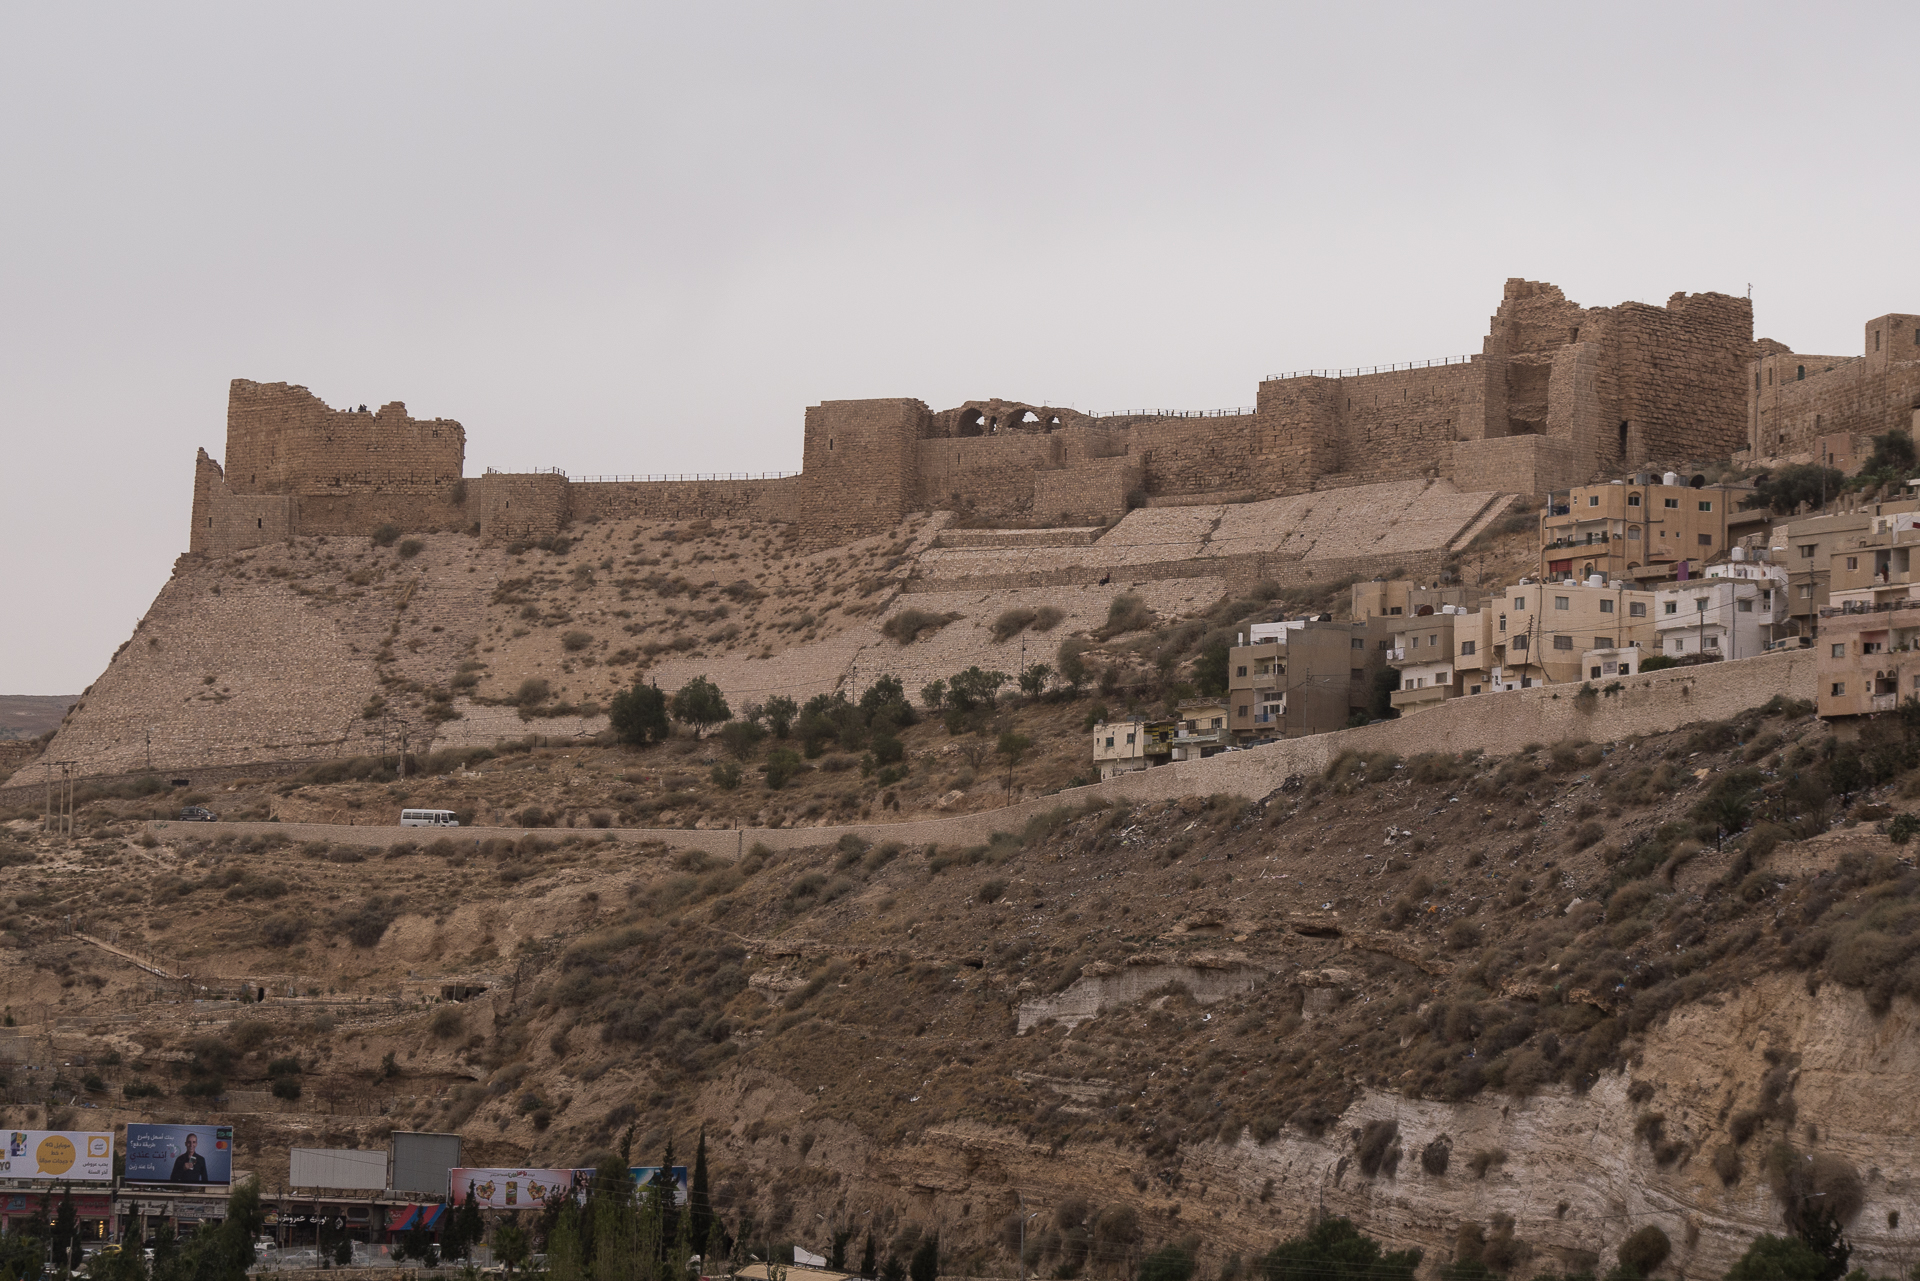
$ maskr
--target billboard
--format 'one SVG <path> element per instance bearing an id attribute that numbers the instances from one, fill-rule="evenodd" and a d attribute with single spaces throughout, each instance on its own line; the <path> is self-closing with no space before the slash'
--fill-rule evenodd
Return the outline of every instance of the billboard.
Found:
<path id="1" fill-rule="evenodd" d="M 583 1200 L 596 1173 L 593 1168 L 521 1169 L 457 1167 L 448 1171 L 448 1200 L 457 1207 L 465 1202 L 470 1188 L 477 1203 L 489 1209 L 542 1208 L 551 1197 L 571 1194 Z M 676 1204 L 685 1205 L 688 1200 L 688 1169 L 677 1165 L 672 1170 Z M 660 1172 L 661 1167 L 629 1167 L 637 1189 L 642 1188 Z"/>
<path id="2" fill-rule="evenodd" d="M 78 1182 L 111 1182 L 113 1175 L 112 1145 L 114 1136 L 109 1132 L 11 1130 L 5 1132 L 5 1146 L 0 1151 L 0 1178 L 15 1180 L 45 1179 Z"/>
<path id="3" fill-rule="evenodd" d="M 124 1180 L 129 1183 L 230 1184 L 232 1179 L 233 1133 L 232 1126 L 128 1123 Z"/>
<path id="4" fill-rule="evenodd" d="M 461 1145 L 460 1135 L 452 1134 L 395 1131 L 391 1136 L 391 1188 L 396 1191 L 417 1193 L 437 1197 L 445 1195 L 449 1185 L 449 1171 L 460 1165 Z"/>
<path id="5" fill-rule="evenodd" d="M 289 1187 L 352 1190 L 381 1190 L 387 1187 L 387 1153 L 383 1151 L 292 1148 L 290 1152 Z"/>
<path id="6" fill-rule="evenodd" d="M 568 1168 L 534 1169 L 478 1168 L 458 1167 L 448 1171 L 448 1192 L 450 1203 L 457 1206 L 465 1203 L 470 1189 L 477 1204 L 490 1209 L 542 1208 L 550 1197 L 572 1195 L 583 1197 L 594 1172 L 590 1169 L 579 1170 Z"/>
<path id="7" fill-rule="evenodd" d="M 684 1166 L 676 1166 L 672 1168 L 675 1205 L 684 1206 L 689 1202 L 689 1179 L 688 1168 Z M 630 1172 L 637 1187 L 643 1189 L 660 1174 L 662 1167 L 630 1167 Z"/>

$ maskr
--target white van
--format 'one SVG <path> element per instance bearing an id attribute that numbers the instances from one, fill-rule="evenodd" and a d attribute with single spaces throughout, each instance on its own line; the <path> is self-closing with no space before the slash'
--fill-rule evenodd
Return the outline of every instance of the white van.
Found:
<path id="1" fill-rule="evenodd" d="M 459 823 L 454 812 L 450 810 L 418 809 L 403 809 L 400 820 L 400 826 L 421 826 L 458 827 Z"/>

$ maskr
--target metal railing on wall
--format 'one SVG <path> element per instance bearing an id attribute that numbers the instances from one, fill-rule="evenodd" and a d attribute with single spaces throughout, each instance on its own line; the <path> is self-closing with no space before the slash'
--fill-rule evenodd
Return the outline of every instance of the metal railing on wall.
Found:
<path id="1" fill-rule="evenodd" d="M 1090 412 L 1088 416 L 1094 418 L 1142 417 L 1163 418 L 1207 418 L 1251 415 L 1257 411 L 1254 406 L 1209 410 L 1191 410 L 1149 409 Z"/>
<path id="2" fill-rule="evenodd" d="M 765 480 L 787 478 L 800 475 L 798 471 L 772 471 L 757 473 L 715 473 L 614 475 L 580 476 L 570 478 L 576 483 L 648 483 L 667 482 Z"/>
<path id="3" fill-rule="evenodd" d="M 538 468 L 520 471 L 509 471 L 488 466 L 485 475 L 556 475 L 565 477 L 575 483 L 639 483 L 711 481 L 765 480 L 785 478 L 801 475 L 796 471 L 773 471 L 757 473 L 694 473 L 672 474 L 594 475 L 571 476 L 562 468 Z"/>
<path id="4" fill-rule="evenodd" d="M 1311 369 L 1298 370 L 1269 376 L 1266 382 L 1302 377 L 1316 377 L 1339 378 L 1369 375 L 1379 373 L 1468 364 L 1480 357 L 1470 354 L 1459 356 L 1452 356 L 1419 361 L 1398 363 L 1368 367 Z"/>

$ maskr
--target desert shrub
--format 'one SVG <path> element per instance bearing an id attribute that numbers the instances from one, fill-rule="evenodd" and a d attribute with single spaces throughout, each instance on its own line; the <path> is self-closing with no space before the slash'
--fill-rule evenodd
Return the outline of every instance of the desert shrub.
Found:
<path id="1" fill-rule="evenodd" d="M 348 939 L 355 947 L 370 948 L 379 942 L 392 922 L 401 913 L 399 904 L 376 894 L 354 907 L 343 909 L 332 918 L 331 925 L 334 930 Z"/>
<path id="2" fill-rule="evenodd" d="M 1038 610 L 1021 606 L 1004 610 L 995 620 L 991 626 L 991 636 L 996 643 L 1006 641 L 1032 625 L 1038 617 Z"/>
<path id="3" fill-rule="evenodd" d="M 592 635 L 588 632 L 577 630 L 570 630 L 562 635 L 561 642 L 563 649 L 570 654 L 586 649 L 593 641 Z"/>
<path id="4" fill-rule="evenodd" d="M 404 559 L 409 559 L 418 555 L 424 548 L 424 543 L 417 539 L 407 539 L 400 542 L 396 550 L 399 556 Z"/>
<path id="5" fill-rule="evenodd" d="M 273 1097 L 285 1100 L 298 1100 L 302 1094 L 302 1082 L 295 1076 L 283 1076 L 274 1080 L 270 1089 Z"/>
<path id="6" fill-rule="evenodd" d="M 123 1088 L 123 1095 L 128 1099 L 157 1098 L 162 1096 L 164 1092 L 159 1086 L 149 1082 L 136 1080 L 125 1084 Z"/>
<path id="7" fill-rule="evenodd" d="M 799 753 L 789 748 L 774 748 L 762 768 L 765 774 L 767 785 L 770 790 L 780 790 L 797 775 L 808 768 Z"/>
<path id="8" fill-rule="evenodd" d="M 1437 1177 L 1444 1175 L 1450 1166 L 1452 1145 L 1450 1139 L 1443 1135 L 1433 1140 L 1423 1147 L 1421 1154 L 1421 1165 L 1427 1174 Z"/>
<path id="9" fill-rule="evenodd" d="M 917 608 L 910 607 L 898 611 L 883 623 L 880 630 L 883 635 L 903 646 L 914 642 L 923 635 L 940 629 L 963 616 L 957 613 L 938 613 Z"/>
<path id="10" fill-rule="evenodd" d="M 1035 617 L 1030 625 L 1032 630 L 1039 631 L 1049 631 L 1065 619 L 1066 615 L 1064 611 L 1054 606 L 1049 605 L 1040 607 L 1036 612 Z"/>
<path id="11" fill-rule="evenodd" d="M 433 1036 L 442 1040 L 451 1039 L 461 1034 L 465 1027 L 464 1011 L 457 1005 L 448 1004 L 439 1007 L 430 1020 L 428 1029 Z"/>
<path id="12" fill-rule="evenodd" d="M 722 761 L 713 766 L 710 772 L 710 781 L 716 786 L 725 791 L 730 791 L 737 787 L 742 780 L 742 772 L 739 764 L 733 761 Z"/>
<path id="13" fill-rule="evenodd" d="M 1155 616 L 1142 598 L 1131 594 L 1121 594 L 1111 601 L 1106 622 L 1098 635 L 1104 640 L 1129 632 L 1144 630 L 1152 626 Z"/>
<path id="14" fill-rule="evenodd" d="M 720 742 L 732 756 L 741 761 L 749 759 L 769 732 L 755 720 L 733 720 L 724 725 L 719 733 Z"/>
<path id="15" fill-rule="evenodd" d="M 1671 1241 L 1663 1230 L 1653 1225 L 1647 1225 L 1635 1231 L 1624 1240 L 1618 1249 L 1618 1258 L 1621 1265 L 1641 1277 L 1649 1276 L 1671 1254 Z"/>
<path id="16" fill-rule="evenodd" d="M 1401 759 L 1391 752 L 1379 751 L 1370 752 L 1348 749 L 1341 752 L 1323 771 L 1323 781 L 1331 785 L 1336 793 L 1345 794 L 1362 784 L 1383 782 L 1392 777 Z"/>
<path id="17" fill-rule="evenodd" d="M 1446 940 L 1449 947 L 1456 951 L 1468 949 L 1478 945 L 1481 938 L 1481 927 L 1476 921 L 1461 919 L 1451 923 L 1446 932 Z"/>
<path id="18" fill-rule="evenodd" d="M 1731 1187 L 1738 1183 L 1743 1173 L 1743 1163 L 1738 1150 L 1734 1145 L 1728 1144 L 1717 1147 L 1712 1157 L 1712 1167 L 1725 1186 Z"/>
<path id="19" fill-rule="evenodd" d="M 1391 1176 L 1397 1166 L 1399 1155 L 1397 1144 L 1398 1132 L 1397 1120 L 1373 1120 L 1364 1125 L 1356 1147 L 1357 1161 L 1362 1172 L 1370 1178 L 1384 1173 Z"/>
<path id="20" fill-rule="evenodd" d="M 1505 1164 L 1507 1157 L 1506 1150 L 1499 1148 L 1476 1150 L 1469 1159 L 1468 1165 L 1476 1177 L 1484 1179 L 1489 1171 Z"/>
<path id="21" fill-rule="evenodd" d="M 975 895 L 976 901 L 982 904 L 990 904 L 999 900 L 1005 893 L 1008 883 L 1005 878 L 988 878 L 981 884 Z"/>
<path id="22" fill-rule="evenodd" d="M 389 523 L 381 523 L 372 533 L 371 538 L 374 545 L 381 547 L 389 547 L 399 538 L 400 530 L 396 525 Z"/>
<path id="23" fill-rule="evenodd" d="M 303 939 L 308 929 L 307 921 L 297 914 L 279 913 L 263 919 L 260 928 L 262 942 L 271 947 L 284 948 L 293 946 Z"/>
<path id="24" fill-rule="evenodd" d="M 1195 1269 L 1195 1259 L 1191 1250 L 1179 1243 L 1169 1243 L 1146 1255 L 1141 1261 L 1137 1276 L 1139 1281 L 1189 1281 Z"/>
<path id="25" fill-rule="evenodd" d="M 522 707 L 528 708 L 536 706 L 548 700 L 552 694 L 550 682 L 541 677 L 529 677 L 523 681 L 516 692 L 513 702 Z"/>
<path id="26" fill-rule="evenodd" d="M 1407 763 L 1407 774 L 1412 781 L 1427 784 L 1447 783 L 1455 780 L 1463 772 L 1459 763 L 1451 752 L 1425 752 L 1412 757 Z"/>

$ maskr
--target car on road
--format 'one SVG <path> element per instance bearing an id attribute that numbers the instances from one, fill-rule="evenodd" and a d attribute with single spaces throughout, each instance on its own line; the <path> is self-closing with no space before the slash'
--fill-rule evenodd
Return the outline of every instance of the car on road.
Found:
<path id="1" fill-rule="evenodd" d="M 210 822 L 217 821 L 218 816 L 210 810 L 200 806 L 189 806 L 180 810 L 179 821 L 201 821 Z"/>

